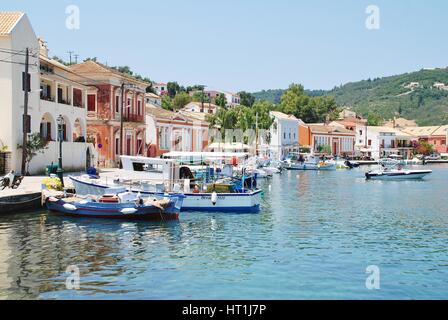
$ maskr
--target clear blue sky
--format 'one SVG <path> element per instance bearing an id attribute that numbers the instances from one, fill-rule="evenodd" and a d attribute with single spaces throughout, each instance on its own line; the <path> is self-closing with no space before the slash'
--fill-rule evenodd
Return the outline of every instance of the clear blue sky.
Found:
<path id="1" fill-rule="evenodd" d="M 67 51 L 72 50 L 79 54 L 81 59 L 95 56 L 111 65 L 129 65 L 134 71 L 157 81 L 177 81 L 181 84 L 203 84 L 230 91 L 284 88 L 293 82 L 302 84 L 308 89 L 328 89 L 346 82 L 418 70 L 425 67 L 448 67 L 448 2 L 437 0 L 338 0 L 275 0 L 270 1 L 258 0 L 141 0 L 113 1 L 95 0 L 49 1 L 13 0 L 2 4 L 1 10 L 19 10 L 27 13 L 37 34 L 46 39 L 53 55 L 58 55 L 68 60 Z M 65 28 L 65 7 L 70 4 L 78 5 L 81 13 L 80 30 L 72 31 Z M 381 30 L 370 31 L 365 27 L 366 7 L 375 3 L 381 10 Z"/>

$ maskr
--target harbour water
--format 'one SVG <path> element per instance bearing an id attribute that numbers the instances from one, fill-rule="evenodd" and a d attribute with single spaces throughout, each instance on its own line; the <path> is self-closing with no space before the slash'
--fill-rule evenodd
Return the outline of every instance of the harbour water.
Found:
<path id="1" fill-rule="evenodd" d="M 365 181 L 363 168 L 350 171 L 320 172 L 287 172 L 261 183 L 264 191 L 262 213 L 242 215 L 195 213 L 182 213 L 179 222 L 162 223 L 130 222 L 86 219 L 82 220 L 58 216 L 45 212 L 0 216 L 0 299 L 448 299 L 448 204 L 447 199 L 448 165 L 435 165 L 433 174 L 423 181 Z M 378 266 L 380 271 L 380 290 L 366 289 L 366 268 L 372 265 Z M 80 290 L 68 290 L 66 286 L 67 266 L 78 266 L 80 273 Z"/>

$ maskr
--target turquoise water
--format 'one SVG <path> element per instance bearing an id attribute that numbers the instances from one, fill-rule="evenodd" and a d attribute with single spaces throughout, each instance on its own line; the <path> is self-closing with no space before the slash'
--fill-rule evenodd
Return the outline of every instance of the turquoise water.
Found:
<path id="1" fill-rule="evenodd" d="M 167 223 L 126 222 L 87 220 L 59 217 L 45 212 L 0 217 L 0 298 L 47 299 L 401 299 L 448 299 L 448 207 L 447 196 L 448 166 L 432 166 L 434 173 L 425 181 L 374 182 L 364 180 L 363 170 L 328 172 L 287 172 L 263 183 L 264 195 L 262 212 L 258 214 L 240 215 L 193 213 L 183 213 L 179 222 Z M 80 290 L 66 290 L 66 267 L 76 265 L 80 271 Z M 366 289 L 366 267 L 376 265 L 380 270 L 380 290 Z"/>

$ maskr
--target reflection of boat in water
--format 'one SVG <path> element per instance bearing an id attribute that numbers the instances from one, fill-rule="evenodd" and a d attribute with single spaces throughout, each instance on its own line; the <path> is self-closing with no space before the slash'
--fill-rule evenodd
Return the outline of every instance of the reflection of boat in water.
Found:
<path id="1" fill-rule="evenodd" d="M 168 196 L 163 199 L 158 200 L 154 199 L 147 199 L 146 201 L 132 193 L 126 192 L 116 195 L 112 194 L 103 196 L 97 199 L 90 198 L 84 199 L 75 197 L 69 198 L 64 198 L 48 197 L 46 200 L 46 206 L 51 211 L 72 216 L 83 217 L 117 219 L 140 220 L 153 220 L 157 221 L 174 220 L 178 219 L 183 200 L 185 196 L 181 195 L 173 196 Z"/>
<path id="2" fill-rule="evenodd" d="M 163 198 L 166 192 L 176 194 L 182 192 L 185 196 L 182 207 L 182 211 L 232 212 L 259 212 L 262 191 L 256 188 L 256 180 L 252 177 L 244 175 L 235 178 L 231 169 L 227 176 L 221 176 L 217 179 L 211 180 L 209 171 L 198 179 L 191 173 L 185 176 L 180 175 L 181 169 L 174 159 L 160 159 L 141 157 L 134 157 L 122 156 L 123 170 L 119 176 L 109 179 L 96 179 L 88 176 L 76 177 L 70 177 L 78 195 L 91 195 L 102 196 L 108 188 L 127 187 L 129 191 L 136 194 L 140 193 L 143 198 Z M 206 161 L 207 155 L 203 153 L 201 161 Z M 183 158 L 188 157 L 188 153 L 184 153 Z M 217 170 L 209 170 L 214 172 Z"/>
<path id="3" fill-rule="evenodd" d="M 410 180 L 421 179 L 428 175 L 432 173 L 432 170 L 411 170 L 403 168 L 400 162 L 391 160 L 390 159 L 386 161 L 380 161 L 379 164 L 380 164 L 379 169 L 370 171 L 365 174 L 367 180 Z"/>

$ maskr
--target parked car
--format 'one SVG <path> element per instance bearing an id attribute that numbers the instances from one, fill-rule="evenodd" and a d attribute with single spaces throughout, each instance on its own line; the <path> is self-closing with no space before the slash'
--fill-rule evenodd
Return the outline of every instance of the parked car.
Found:
<path id="1" fill-rule="evenodd" d="M 439 160 L 441 159 L 440 155 L 436 154 L 432 154 L 430 155 L 425 157 L 426 160 Z"/>

